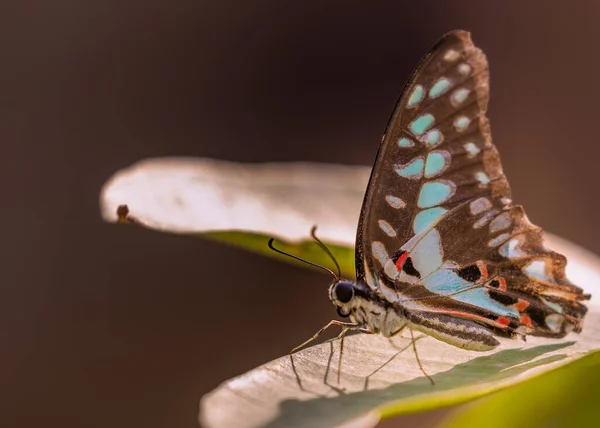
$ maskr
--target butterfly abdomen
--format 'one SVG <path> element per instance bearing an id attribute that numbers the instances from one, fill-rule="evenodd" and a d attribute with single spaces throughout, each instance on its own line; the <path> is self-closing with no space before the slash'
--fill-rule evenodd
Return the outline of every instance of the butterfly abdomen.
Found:
<path id="1" fill-rule="evenodd" d="M 488 327 L 467 319 L 448 315 L 430 312 L 410 312 L 406 314 L 409 322 L 409 327 L 422 332 L 439 340 L 460 348 L 475 351 L 487 351 L 493 349 L 499 345 L 499 341 L 494 337 L 494 333 Z"/>

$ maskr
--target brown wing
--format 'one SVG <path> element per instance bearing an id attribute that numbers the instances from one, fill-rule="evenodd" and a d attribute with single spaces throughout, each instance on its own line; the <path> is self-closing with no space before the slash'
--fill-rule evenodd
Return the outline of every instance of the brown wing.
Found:
<path id="1" fill-rule="evenodd" d="M 481 50 L 474 46 L 467 32 L 457 31 L 445 35 L 421 61 L 406 86 L 390 120 L 379 149 L 363 204 L 357 235 L 356 267 L 358 279 L 378 289 L 383 285 L 400 295 L 406 306 L 458 316 L 489 320 L 492 326 L 506 332 L 517 331 L 549 336 L 562 336 L 571 330 L 579 331 L 587 308 L 578 302 L 589 297 L 566 279 L 564 270 L 566 262 L 564 256 L 544 248 L 541 230 L 528 221 L 521 207 L 511 205 L 509 185 L 503 173 L 498 153 L 491 141 L 488 119 L 485 115 L 489 97 L 489 81 L 487 60 Z"/>

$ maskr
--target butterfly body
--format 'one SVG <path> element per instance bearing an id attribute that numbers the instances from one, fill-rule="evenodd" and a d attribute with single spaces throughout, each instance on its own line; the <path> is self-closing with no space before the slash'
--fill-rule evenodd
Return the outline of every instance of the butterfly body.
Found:
<path id="1" fill-rule="evenodd" d="M 332 285 L 330 289 L 330 298 L 338 308 L 338 314 L 343 317 L 348 317 L 355 323 L 361 326 L 370 333 L 381 334 L 385 337 L 391 337 L 399 333 L 407 324 L 406 312 L 402 306 L 393 304 L 386 299 L 369 288 L 369 286 L 363 283 L 357 283 L 346 281 L 341 281 Z"/>
<path id="2" fill-rule="evenodd" d="M 580 302 L 590 298 L 567 279 L 565 274 L 566 258 L 546 247 L 541 229 L 530 222 L 521 206 L 512 204 L 510 187 L 503 173 L 498 152 L 492 142 L 486 113 L 489 94 L 489 75 L 486 57 L 472 42 L 468 32 L 456 31 L 445 35 L 421 61 L 410 78 L 391 117 L 381 143 L 362 206 L 356 241 L 356 282 L 338 281 L 330 287 L 330 297 L 340 315 L 350 317 L 356 329 L 391 337 L 406 327 L 417 330 L 458 347 L 481 351 L 492 349 L 499 344 L 496 336 L 514 338 L 532 335 L 560 338 L 572 331 L 580 332 L 587 308 Z"/>
<path id="3" fill-rule="evenodd" d="M 330 298 L 338 308 L 338 313 L 343 317 L 348 317 L 355 323 L 363 328 L 365 332 L 380 334 L 385 337 L 392 337 L 398 334 L 406 328 L 417 330 L 450 344 L 463 349 L 478 351 L 486 351 L 494 348 L 500 344 L 490 331 L 473 321 L 427 311 L 419 310 L 413 305 L 414 309 L 409 309 L 400 302 L 391 303 L 388 299 L 369 288 L 367 284 L 342 281 L 332 285 L 330 289 Z M 345 295 L 337 296 L 340 286 L 346 289 L 352 288 L 351 298 L 347 291 Z M 411 302 L 407 302 L 409 307 Z"/>

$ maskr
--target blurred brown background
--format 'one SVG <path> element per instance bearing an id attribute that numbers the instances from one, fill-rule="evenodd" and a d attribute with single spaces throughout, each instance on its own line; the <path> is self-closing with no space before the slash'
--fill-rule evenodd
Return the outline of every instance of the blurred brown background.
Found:
<path id="1" fill-rule="evenodd" d="M 203 240 L 105 224 L 100 219 L 97 200 L 102 183 L 115 171 L 145 157 L 172 155 L 207 156 L 240 161 L 308 160 L 370 165 L 387 119 L 406 78 L 420 57 L 445 31 L 460 28 L 472 31 L 474 40 L 488 54 L 492 76 L 491 124 L 517 202 L 524 203 L 533 222 L 600 253 L 600 229 L 597 224 L 600 146 L 598 141 L 600 85 L 600 4 L 596 1 L 419 1 L 370 2 L 152 1 L 102 1 L 5 1 L 0 6 L 0 139 L 3 148 L 3 276 L 0 300 L 1 374 L 0 426 L 15 427 L 195 427 L 198 399 L 222 381 L 289 351 L 335 315 L 326 295 L 328 277 Z M 410 426 L 427 426 L 434 418 L 411 417 Z"/>

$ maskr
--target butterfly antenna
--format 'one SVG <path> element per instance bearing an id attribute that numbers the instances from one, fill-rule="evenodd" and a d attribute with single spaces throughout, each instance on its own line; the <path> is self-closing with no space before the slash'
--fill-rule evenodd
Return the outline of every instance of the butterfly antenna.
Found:
<path id="1" fill-rule="evenodd" d="M 278 253 L 289 257 L 297 260 L 304 263 L 315 267 L 323 270 L 327 272 L 333 276 L 336 281 L 339 280 L 339 276 L 338 276 L 330 269 L 326 267 L 307 260 L 291 254 L 278 249 L 272 245 L 275 239 L 276 238 L 270 238 L 268 245 L 270 249 Z"/>
<path id="2" fill-rule="evenodd" d="M 336 266 L 338 275 L 336 279 L 340 280 L 341 276 L 341 271 L 340 266 L 336 259 L 332 253 L 329 249 L 316 235 L 317 226 L 316 225 L 312 227 L 311 231 L 311 235 L 312 237 L 315 241 L 328 255 Z"/>

